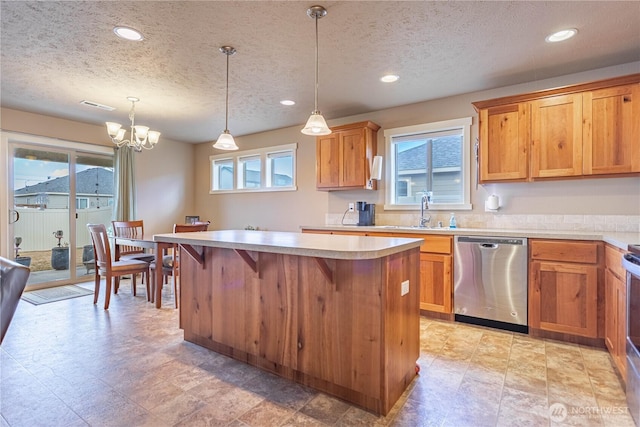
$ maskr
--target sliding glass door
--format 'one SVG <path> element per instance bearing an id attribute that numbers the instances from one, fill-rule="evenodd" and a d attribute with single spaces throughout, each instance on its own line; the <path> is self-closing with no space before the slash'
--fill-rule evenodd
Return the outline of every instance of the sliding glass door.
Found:
<path id="1" fill-rule="evenodd" d="M 97 147 L 97 152 L 91 152 L 91 146 L 87 146 L 87 151 L 82 150 L 84 144 L 70 143 L 70 147 L 54 147 L 30 144 L 26 141 L 16 142 L 9 141 L 9 201 L 12 211 L 9 220 L 9 235 L 13 244 L 13 255 L 17 261 L 31 267 L 31 273 L 26 289 L 35 289 L 93 280 L 93 251 L 86 227 L 87 223 L 110 223 L 113 203 L 113 150 Z"/>

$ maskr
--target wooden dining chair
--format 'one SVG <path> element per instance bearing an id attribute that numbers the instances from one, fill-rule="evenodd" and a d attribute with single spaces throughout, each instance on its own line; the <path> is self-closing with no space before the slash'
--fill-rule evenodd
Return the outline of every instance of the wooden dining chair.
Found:
<path id="1" fill-rule="evenodd" d="M 112 258 L 108 235 L 104 224 L 88 224 L 87 226 L 91 236 L 93 244 L 96 263 L 95 276 L 94 305 L 98 299 L 100 286 L 101 276 L 104 276 L 106 281 L 106 289 L 104 309 L 108 309 L 110 302 L 112 279 L 116 282 L 115 286 L 118 287 L 121 275 L 132 275 L 132 292 L 135 297 L 136 293 L 136 274 L 148 272 L 149 266 L 147 262 L 136 260 L 125 260 L 113 261 Z M 147 280 L 147 296 L 150 293 L 149 280 Z"/>
<path id="2" fill-rule="evenodd" d="M 114 236 L 118 237 L 135 238 L 142 238 L 144 235 L 144 224 L 143 220 L 133 220 L 129 221 L 112 221 L 112 225 Z M 154 259 L 155 255 L 145 252 L 144 248 L 124 245 L 120 245 L 119 260 L 129 260 L 144 261 L 149 265 Z M 146 283 L 149 288 L 149 271 L 146 271 L 146 281 L 143 273 L 142 283 Z M 150 302 L 150 297 L 148 293 L 147 297 Z M 117 294 L 117 288 L 115 290 Z"/>
<path id="3" fill-rule="evenodd" d="M 163 278 L 172 277 L 174 288 L 174 293 L 175 307 L 178 308 L 178 291 L 179 269 L 179 256 L 178 245 L 174 245 L 171 250 L 171 254 L 163 255 L 162 272 Z M 174 224 L 173 229 L 174 233 L 207 231 L 210 221 L 204 221 L 187 224 Z M 150 265 L 150 269 L 152 273 L 153 280 L 155 280 L 155 273 L 156 266 L 154 261 Z M 155 295 L 155 282 L 152 286 L 152 295 Z"/>

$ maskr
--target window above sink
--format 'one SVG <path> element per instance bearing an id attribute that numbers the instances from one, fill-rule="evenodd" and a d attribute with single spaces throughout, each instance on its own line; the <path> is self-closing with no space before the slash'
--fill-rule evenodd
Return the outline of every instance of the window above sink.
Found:
<path id="1" fill-rule="evenodd" d="M 465 118 L 385 130 L 386 156 L 388 160 L 385 210 L 419 210 L 422 196 L 429 191 L 434 194 L 430 204 L 430 210 L 471 210 L 470 195 L 470 129 L 472 118 Z"/>

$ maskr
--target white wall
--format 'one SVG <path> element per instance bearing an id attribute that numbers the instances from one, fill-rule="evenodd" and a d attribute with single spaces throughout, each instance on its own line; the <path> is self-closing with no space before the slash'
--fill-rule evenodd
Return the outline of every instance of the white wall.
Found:
<path id="1" fill-rule="evenodd" d="M 315 143 L 313 138 L 301 134 L 302 122 L 299 126 L 235 138 L 241 150 L 299 141 L 298 168 L 298 192 L 285 194 L 263 193 L 209 195 L 209 155 L 220 153 L 208 144 L 200 144 L 196 150 L 196 213 L 211 220 L 214 228 L 243 228 L 246 224 L 274 230 L 297 230 L 300 225 L 321 225 L 325 223 L 325 213 L 343 214 L 349 202 L 361 200 L 376 204 L 376 214 L 383 214 L 385 180 L 381 182 L 377 191 L 360 190 L 325 192 L 315 190 Z M 500 214 L 523 214 L 640 215 L 640 177 L 627 178 L 585 179 L 527 183 L 490 184 L 471 189 L 473 209 L 469 214 L 484 213 L 484 201 L 489 194 L 496 193 L 504 200 Z M 384 154 L 384 129 L 473 116 L 472 144 L 478 135 L 477 116 L 471 102 L 636 73 L 640 72 L 640 62 L 502 88 L 467 94 L 388 109 L 329 121 L 330 127 L 369 119 L 382 127 L 378 132 L 378 154 Z M 475 164 L 470 174 L 475 175 Z"/>

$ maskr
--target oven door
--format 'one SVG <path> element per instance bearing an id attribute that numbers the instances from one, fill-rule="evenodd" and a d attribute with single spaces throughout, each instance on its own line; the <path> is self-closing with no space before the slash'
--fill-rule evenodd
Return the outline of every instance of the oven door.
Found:
<path id="1" fill-rule="evenodd" d="M 627 272 L 627 329 L 626 348 L 627 368 L 626 391 L 627 402 L 630 413 L 635 421 L 636 425 L 640 425 L 640 256 L 632 254 L 624 254 L 622 263 Z"/>

